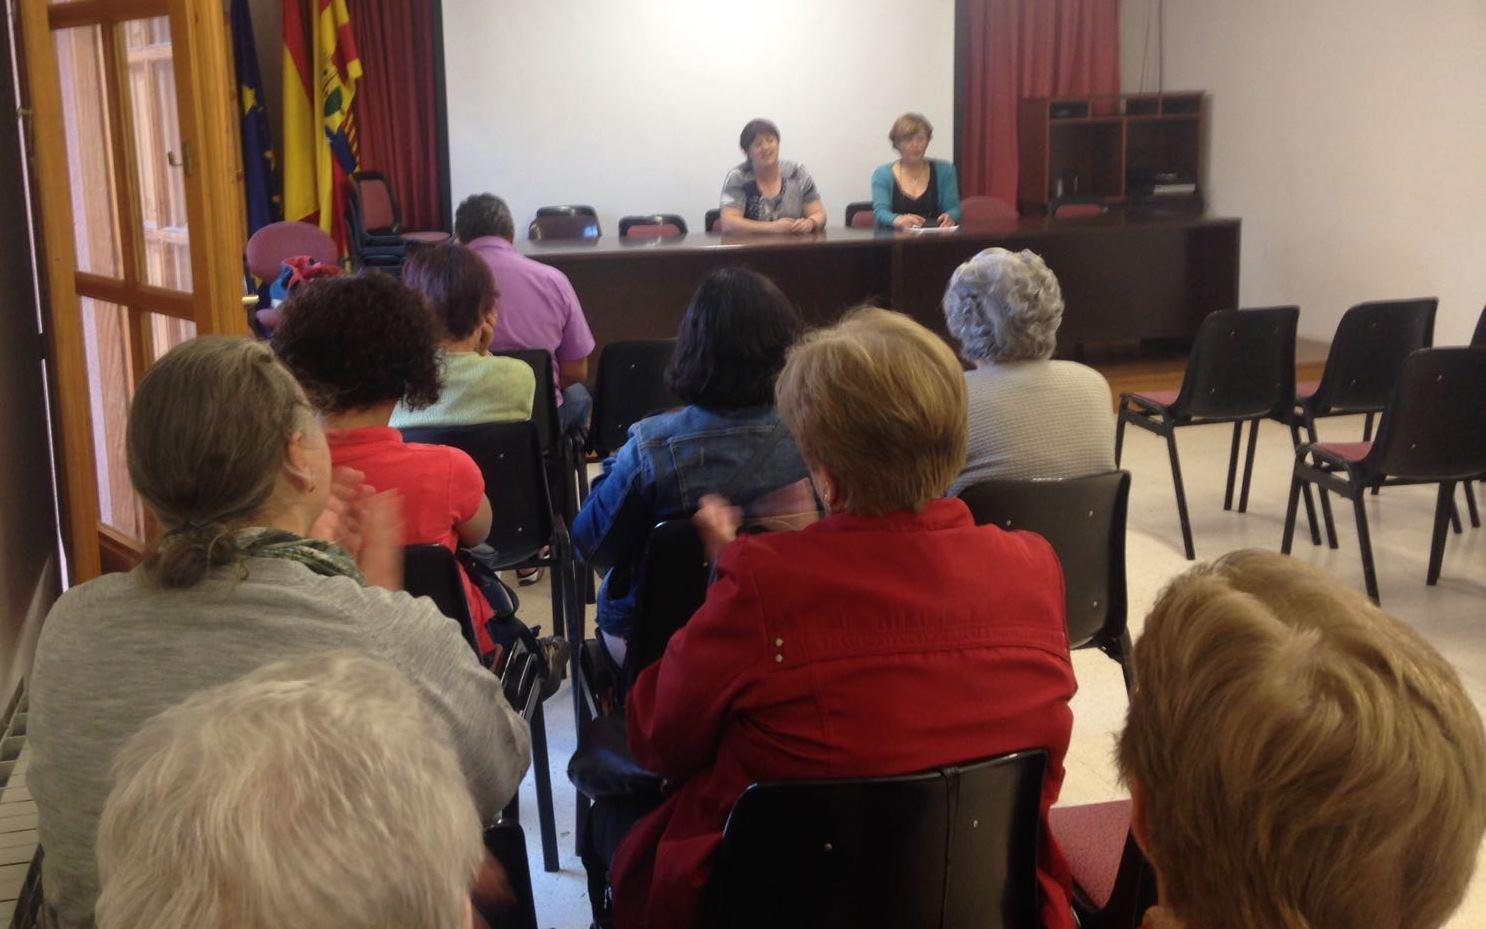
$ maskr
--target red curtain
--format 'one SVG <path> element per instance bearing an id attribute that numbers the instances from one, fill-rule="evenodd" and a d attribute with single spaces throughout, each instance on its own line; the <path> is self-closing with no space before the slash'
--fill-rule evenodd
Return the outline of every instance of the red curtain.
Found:
<path id="1" fill-rule="evenodd" d="M 960 159 L 962 195 L 991 195 L 1014 205 L 1017 201 L 1018 171 L 1018 112 L 1021 99 L 1059 95 L 1119 93 L 1120 85 L 1119 40 L 1119 0 L 961 0 L 965 36 L 964 85 Z"/>
<path id="2" fill-rule="evenodd" d="M 435 80 L 435 5 L 425 0 L 352 0 L 348 5 L 364 71 L 356 96 L 360 169 L 385 173 L 400 205 L 404 227 L 409 230 L 450 229 L 446 206 L 441 195 L 443 169 L 437 147 Z"/>

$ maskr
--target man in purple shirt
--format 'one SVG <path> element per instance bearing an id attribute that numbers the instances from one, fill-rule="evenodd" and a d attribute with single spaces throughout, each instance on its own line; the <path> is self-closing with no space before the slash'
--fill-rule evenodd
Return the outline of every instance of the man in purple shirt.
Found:
<path id="1" fill-rule="evenodd" d="M 588 359 L 596 345 L 573 287 L 565 275 L 557 269 L 519 254 L 514 247 L 515 224 L 505 200 L 487 192 L 467 197 L 457 208 L 454 227 L 459 240 L 486 260 L 495 278 L 499 294 L 497 324 L 490 348 L 495 351 L 529 348 L 546 349 L 552 357 L 560 424 L 564 432 L 586 427 L 593 402 L 584 384 L 588 374 Z"/>

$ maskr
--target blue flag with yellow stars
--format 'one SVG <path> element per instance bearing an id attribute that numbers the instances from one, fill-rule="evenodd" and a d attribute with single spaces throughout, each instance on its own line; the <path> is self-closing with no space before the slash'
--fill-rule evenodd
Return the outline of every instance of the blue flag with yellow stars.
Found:
<path id="1" fill-rule="evenodd" d="M 233 0 L 231 8 L 231 23 L 240 109 L 242 158 L 249 235 L 280 217 L 281 209 L 276 192 L 274 154 L 269 131 L 269 121 L 262 99 L 262 87 L 251 18 L 247 0 Z"/>

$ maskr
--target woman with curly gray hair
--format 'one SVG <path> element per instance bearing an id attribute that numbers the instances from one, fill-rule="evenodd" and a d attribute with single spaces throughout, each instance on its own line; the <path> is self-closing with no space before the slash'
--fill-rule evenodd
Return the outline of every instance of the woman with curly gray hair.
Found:
<path id="1" fill-rule="evenodd" d="M 990 247 L 957 267 L 942 299 L 949 332 L 961 345 L 961 355 L 975 367 L 966 376 L 968 395 L 968 451 L 965 469 L 949 490 L 952 495 L 981 480 L 993 478 L 1052 479 L 1078 476 L 1113 469 L 1114 416 L 1109 385 L 1097 371 L 1075 362 L 1052 359 L 1064 305 L 1058 280 L 1039 255 L 1027 249 L 1017 253 Z"/>

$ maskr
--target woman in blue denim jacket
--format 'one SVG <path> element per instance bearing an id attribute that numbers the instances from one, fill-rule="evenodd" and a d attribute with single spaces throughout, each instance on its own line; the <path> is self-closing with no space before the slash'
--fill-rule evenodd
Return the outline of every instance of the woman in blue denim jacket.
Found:
<path id="1" fill-rule="evenodd" d="M 677 347 L 666 375 L 669 388 L 688 405 L 644 419 L 630 427 L 628 441 L 605 464 L 573 526 L 572 541 L 585 560 L 601 550 L 620 553 L 605 577 L 597 596 L 597 621 L 609 650 L 620 663 L 641 593 L 636 588 L 638 567 L 650 531 L 658 521 L 692 515 L 704 494 L 723 493 L 746 511 L 759 500 L 794 484 L 804 500 L 811 500 L 806 466 L 774 409 L 774 384 L 788 349 L 804 328 L 797 310 L 767 277 L 742 269 L 721 269 L 710 274 L 696 291 L 680 325 Z"/>

